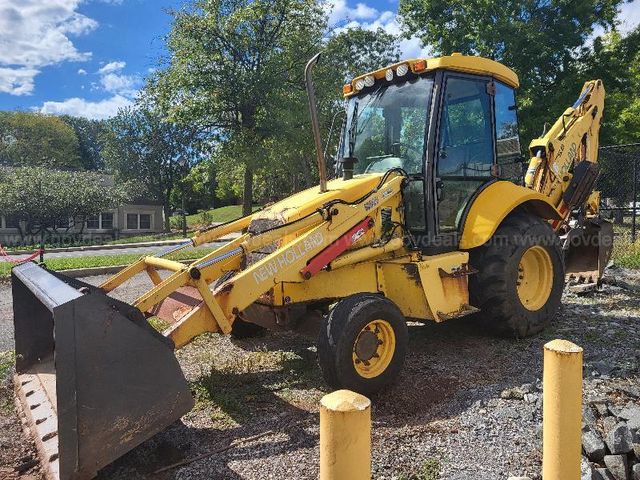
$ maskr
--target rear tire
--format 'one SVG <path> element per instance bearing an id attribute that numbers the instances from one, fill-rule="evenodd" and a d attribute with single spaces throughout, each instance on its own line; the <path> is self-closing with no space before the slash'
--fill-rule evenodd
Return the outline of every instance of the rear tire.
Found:
<path id="1" fill-rule="evenodd" d="M 503 336 L 521 338 L 540 332 L 556 314 L 561 302 L 561 297 L 564 286 L 564 267 L 562 251 L 558 237 L 547 222 L 535 216 L 517 212 L 505 219 L 487 245 L 471 250 L 470 255 L 470 263 L 480 272 L 471 276 L 469 282 L 471 304 L 481 309 L 478 317 L 483 326 L 498 335 Z"/>
<path id="2" fill-rule="evenodd" d="M 408 347 L 408 332 L 405 318 L 395 304 L 381 295 L 373 294 L 356 294 L 340 300 L 333 308 L 323 322 L 318 339 L 318 353 L 319 363 L 326 382 L 334 388 L 346 388 L 368 396 L 375 394 L 395 380 L 402 368 Z"/>

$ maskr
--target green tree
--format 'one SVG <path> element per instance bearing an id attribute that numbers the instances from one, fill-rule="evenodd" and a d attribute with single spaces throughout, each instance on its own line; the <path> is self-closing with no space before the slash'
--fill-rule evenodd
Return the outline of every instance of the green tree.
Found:
<path id="1" fill-rule="evenodd" d="M 624 36 L 618 32 L 613 31 L 595 39 L 592 48 L 585 51 L 582 59 L 580 75 L 589 78 L 599 78 L 603 80 L 606 92 L 605 108 L 600 136 L 600 145 L 616 145 L 640 142 L 640 100 L 637 93 L 640 89 L 640 27 Z M 633 163 L 634 155 L 633 148 L 602 149 L 599 158 L 601 169 L 598 186 L 603 198 L 613 198 L 618 205 L 623 205 L 632 200 L 633 184 Z"/>
<path id="2" fill-rule="evenodd" d="M 28 112 L 6 112 L 0 112 L 0 164 L 12 166 L 41 166 L 49 168 L 70 169 L 77 169 L 81 168 L 78 139 L 72 127 L 71 127 L 58 117 Z"/>
<path id="3" fill-rule="evenodd" d="M 221 156 L 244 166 L 243 195 L 243 213 L 251 213 L 254 172 L 269 160 L 265 146 L 279 123 L 272 115 L 274 103 L 281 99 L 281 94 L 290 89 L 301 91 L 303 67 L 306 61 L 319 48 L 325 23 L 320 5 L 312 0 L 210 0 L 194 2 L 193 8 L 174 12 L 174 24 L 168 40 L 169 56 L 167 69 L 160 73 L 156 87 L 169 118 L 181 124 L 194 125 L 215 138 L 221 144 Z"/>
<path id="4" fill-rule="evenodd" d="M 77 172 L 54 170 L 38 167 L 2 167 L 0 171 L 0 211 L 3 215 L 13 217 L 20 220 L 19 231 L 23 240 L 27 236 L 43 239 L 57 232 L 69 230 L 78 221 L 82 226 L 87 217 L 115 207 L 129 200 L 133 189 L 131 184 L 123 183 L 115 185 L 109 177 L 93 172 Z"/>
<path id="5" fill-rule="evenodd" d="M 552 122 L 576 98 L 582 83 L 568 85 L 567 78 L 575 82 L 581 56 L 581 49 L 597 25 L 607 29 L 615 27 L 616 10 L 623 0 L 586 0 L 578 2 L 568 2 L 560 0 L 490 0 L 484 2 L 461 0 L 401 0 L 399 12 L 408 33 L 420 36 L 424 44 L 432 46 L 436 54 L 449 54 L 456 52 L 481 55 L 497 60 L 514 69 L 519 76 L 521 84 L 519 97 L 521 129 L 525 142 L 540 133 L 544 122 Z"/>
<path id="6" fill-rule="evenodd" d="M 271 134 L 262 145 L 266 160 L 255 173 L 255 199 L 261 204 L 277 200 L 290 193 L 318 184 L 318 176 L 315 147 L 312 137 L 306 90 L 301 78 L 292 88 L 279 91 L 275 101 L 268 107 Z M 397 61 L 399 57 L 398 39 L 381 30 L 371 31 L 355 27 L 331 36 L 320 47 L 322 55 L 314 73 L 320 128 L 330 174 L 334 171 L 331 158 L 335 154 L 344 115 L 343 85 L 354 77 Z"/>
<path id="7" fill-rule="evenodd" d="M 400 57 L 398 38 L 379 28 L 375 30 L 369 30 L 361 28 L 351 28 L 330 36 L 323 51 L 322 61 L 318 68 L 319 75 L 323 76 L 326 83 L 324 87 L 333 92 L 333 98 L 342 98 L 342 86 L 353 78 L 370 71 L 378 69 L 399 61 Z"/>
<path id="8" fill-rule="evenodd" d="M 581 61 L 581 75 L 588 78 L 599 78 L 603 80 L 606 92 L 605 108 L 600 139 L 601 145 L 608 145 L 626 143 L 634 143 L 640 141 L 640 121 L 637 114 L 640 107 L 640 101 L 637 94 L 640 88 L 640 26 L 625 36 L 618 32 L 613 31 L 595 39 L 593 43 L 593 47 L 585 51 Z"/>
<path id="9" fill-rule="evenodd" d="M 177 183 L 185 174 L 189 164 L 194 163 L 196 156 L 197 136 L 195 130 L 189 126 L 180 126 L 163 118 L 151 97 L 143 95 L 134 106 L 121 109 L 117 115 L 108 121 L 108 129 L 101 138 L 103 145 L 103 155 L 107 169 L 115 174 L 117 181 L 134 181 L 140 186 L 139 197 L 146 196 L 162 202 L 165 216 L 165 229 L 169 230 L 169 218 L 171 214 L 171 194 Z M 183 160 L 188 165 L 180 165 Z"/>
<path id="10" fill-rule="evenodd" d="M 105 133 L 107 126 L 106 121 L 102 120 L 95 120 L 65 115 L 60 118 L 74 130 L 78 140 L 78 154 L 82 167 L 87 170 L 104 170 L 104 160 L 102 157 L 102 145 L 100 139 Z"/>
<path id="11" fill-rule="evenodd" d="M 201 209 L 208 209 L 216 207 L 216 171 L 214 163 L 210 157 L 196 164 L 189 170 L 188 174 L 181 179 L 177 188 L 174 189 L 171 196 L 171 203 L 174 208 L 182 205 L 182 197 L 184 194 L 185 204 L 185 208 L 187 212 L 195 212 Z"/>

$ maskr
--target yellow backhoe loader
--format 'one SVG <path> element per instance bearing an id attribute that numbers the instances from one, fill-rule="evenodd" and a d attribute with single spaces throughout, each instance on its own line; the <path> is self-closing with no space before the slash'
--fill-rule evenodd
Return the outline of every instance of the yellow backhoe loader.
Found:
<path id="1" fill-rule="evenodd" d="M 173 352 L 204 332 L 243 335 L 255 328 L 299 329 L 317 325 L 319 363 L 328 385 L 372 395 L 390 383 L 401 371 L 408 344 L 407 320 L 442 322 L 463 316 L 501 335 L 520 337 L 538 332 L 555 316 L 567 277 L 583 284 L 597 284 L 610 257 L 612 226 L 598 217 L 598 193 L 592 190 L 598 174 L 598 135 L 605 98 L 601 80 L 588 81 L 575 104 L 529 148 L 530 161 L 525 175 L 519 142 L 515 99 L 518 77 L 509 68 L 489 59 L 456 54 L 439 58 L 409 60 L 357 77 L 344 87 L 346 113 L 336 164 L 338 178 L 328 181 L 316 114 L 312 75 L 318 56 L 309 62 L 305 71 L 321 185 L 293 195 L 254 214 L 198 232 L 191 241 L 137 261 L 97 287 L 72 279 L 31 262 L 12 269 L 18 397 L 39 449 L 45 473 L 51 478 L 84 479 L 187 413 L 194 402 Z M 170 252 L 217 240 L 233 232 L 240 235 L 189 266 L 166 258 Z M 107 295 L 139 273 L 148 275 L 154 286 L 130 306 Z M 171 324 L 162 334 L 155 331 L 147 321 L 154 315 Z"/>

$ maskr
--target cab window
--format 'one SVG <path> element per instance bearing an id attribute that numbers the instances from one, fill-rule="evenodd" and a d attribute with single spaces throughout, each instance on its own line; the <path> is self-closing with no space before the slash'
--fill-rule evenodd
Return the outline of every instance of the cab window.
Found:
<path id="1" fill-rule="evenodd" d="M 496 86 L 495 103 L 496 129 L 496 141 L 497 163 L 499 167 L 499 173 L 500 177 L 519 183 L 522 181 L 522 164 L 521 149 L 519 137 L 515 93 L 513 89 L 499 82 L 495 82 Z"/>

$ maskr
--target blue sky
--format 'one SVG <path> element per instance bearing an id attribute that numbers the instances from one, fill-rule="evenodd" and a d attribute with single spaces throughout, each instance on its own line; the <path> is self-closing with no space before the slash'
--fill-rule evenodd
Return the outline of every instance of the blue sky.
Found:
<path id="1" fill-rule="evenodd" d="M 164 52 L 164 37 L 169 31 L 171 19 L 166 10 L 179 8 L 186 0 L 0 0 L 0 110 L 34 110 L 52 114 L 68 114 L 101 119 L 114 115 L 120 107 L 130 104 L 150 71 L 155 68 Z M 329 16 L 330 25 L 337 30 L 357 26 L 374 29 L 379 27 L 390 33 L 400 34 L 400 27 L 396 18 L 397 0 L 326 0 L 324 6 Z M 640 22 L 640 0 L 625 4 L 619 14 L 623 30 L 629 30 Z M 428 55 L 429 49 L 423 47 L 417 38 L 401 41 L 402 56 L 409 57 Z"/>

